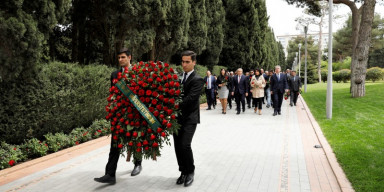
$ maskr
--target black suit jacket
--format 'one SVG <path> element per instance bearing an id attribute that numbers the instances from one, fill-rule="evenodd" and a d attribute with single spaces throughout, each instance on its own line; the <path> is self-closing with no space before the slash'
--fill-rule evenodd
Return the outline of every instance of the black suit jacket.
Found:
<path id="1" fill-rule="evenodd" d="M 111 79 L 110 77 L 111 84 L 111 88 L 114 84 L 113 83 L 113 79 L 117 79 L 118 73 L 123 71 L 122 70 L 122 69 L 118 70 L 117 70 L 111 73 Z"/>
<path id="2" fill-rule="evenodd" d="M 301 87 L 302 86 L 300 77 L 299 76 L 295 76 L 295 79 L 292 75 L 290 78 L 289 85 L 291 91 L 293 91 L 298 92 Z"/>
<path id="3" fill-rule="evenodd" d="M 233 91 L 231 92 L 237 93 L 244 94 L 248 91 L 249 81 L 248 77 L 244 75 L 241 76 L 240 82 L 238 82 L 238 75 L 235 75 L 233 78 Z"/>
<path id="4" fill-rule="evenodd" d="M 200 123 L 200 95 L 204 85 L 205 81 L 194 71 L 190 75 L 186 81 L 183 86 L 183 90 L 182 101 L 180 104 L 181 115 L 178 118 L 178 122 L 183 125 L 190 124 L 196 124 Z"/>
<path id="5" fill-rule="evenodd" d="M 272 76 L 270 81 L 271 91 L 273 91 L 274 93 L 281 92 L 279 93 L 284 93 L 286 88 L 287 89 L 289 89 L 286 75 L 282 73 L 280 73 L 280 79 L 279 81 L 276 74 L 275 74 Z"/>

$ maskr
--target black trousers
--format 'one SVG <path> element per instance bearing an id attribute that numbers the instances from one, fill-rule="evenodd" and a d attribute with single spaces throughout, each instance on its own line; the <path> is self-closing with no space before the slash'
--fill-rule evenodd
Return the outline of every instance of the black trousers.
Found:
<path id="1" fill-rule="evenodd" d="M 107 174 L 111 176 L 115 177 L 117 166 L 118 161 L 120 156 L 120 149 L 114 146 L 113 147 L 114 140 L 113 142 L 113 138 L 111 135 L 111 143 L 109 155 L 108 162 L 107 162 L 105 174 Z M 134 164 L 137 165 L 141 165 L 142 160 L 140 159 L 141 160 L 134 159 Z"/>
<path id="2" fill-rule="evenodd" d="M 283 100 L 284 93 L 282 93 L 278 91 L 276 93 L 274 90 L 273 95 L 273 100 L 274 108 L 274 112 L 281 112 L 281 108 Z"/>
<path id="3" fill-rule="evenodd" d="M 291 93 L 291 97 L 293 97 L 293 102 L 296 106 L 297 98 L 298 100 L 299 91 L 293 91 L 293 93 Z"/>
<path id="4" fill-rule="evenodd" d="M 246 98 L 248 107 L 253 107 L 255 104 L 254 103 L 251 105 L 253 99 L 252 98 L 252 92 L 249 92 L 247 97 Z"/>
<path id="5" fill-rule="evenodd" d="M 242 109 L 245 110 L 245 94 L 236 93 L 234 94 L 237 107 L 236 110 L 237 108 L 237 112 L 240 112 L 241 110 L 240 103 L 240 101 L 242 105 Z"/>
<path id="6" fill-rule="evenodd" d="M 181 128 L 176 136 L 176 134 L 173 135 L 174 139 L 174 144 L 176 156 L 179 168 L 179 171 L 183 174 L 188 174 L 193 173 L 195 169 L 194 162 L 193 154 L 191 146 L 192 141 L 194 134 L 195 133 L 197 124 L 184 124 L 186 125 L 181 125 Z"/>
<path id="7" fill-rule="evenodd" d="M 254 106 L 258 108 L 260 111 L 262 108 L 262 104 L 264 97 L 259 97 L 261 98 L 253 98 L 253 102 Z"/>
<path id="8" fill-rule="evenodd" d="M 228 103 L 230 108 L 232 108 L 232 97 L 233 99 L 232 93 L 230 90 L 229 92 L 227 100 L 227 104 Z"/>
<path id="9" fill-rule="evenodd" d="M 205 92 L 206 92 L 206 96 L 207 100 L 208 108 L 212 108 L 211 107 L 214 103 L 214 95 L 215 97 L 214 93 L 214 89 L 206 89 Z"/>

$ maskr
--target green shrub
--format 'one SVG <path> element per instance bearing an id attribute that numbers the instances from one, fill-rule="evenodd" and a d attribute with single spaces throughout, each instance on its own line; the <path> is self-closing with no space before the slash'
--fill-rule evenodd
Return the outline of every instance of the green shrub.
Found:
<path id="1" fill-rule="evenodd" d="M 106 120 L 104 119 L 100 119 L 102 120 L 95 120 L 92 124 L 88 129 L 89 132 L 93 139 L 94 138 L 99 138 L 97 137 L 108 135 L 110 131 L 109 132 L 110 127 L 110 123 Z"/>
<path id="2" fill-rule="evenodd" d="M 70 140 L 66 134 L 62 133 L 58 133 L 52 134 L 53 133 L 49 133 L 43 136 L 46 138 L 46 142 L 48 146 L 49 150 L 49 151 L 53 152 L 57 152 L 59 150 L 67 147 L 70 146 L 71 141 Z"/>
<path id="3" fill-rule="evenodd" d="M 0 141 L 6 141 L 13 144 L 20 144 L 26 139 L 34 138 L 43 139 L 44 134 L 60 132 L 69 133 L 73 128 L 83 126 L 88 127 L 94 119 L 99 119 L 105 116 L 104 108 L 107 103 L 106 99 L 110 83 L 110 74 L 115 69 L 107 67 L 103 65 L 95 65 L 81 66 L 77 64 L 53 62 L 48 64 L 40 64 L 37 66 L 39 73 L 34 78 L 21 81 L 12 81 L 5 83 L 0 83 L 0 120 Z"/>
<path id="4" fill-rule="evenodd" d="M 337 82 L 338 83 L 342 81 L 345 83 L 349 80 L 350 80 L 351 76 L 351 73 L 349 69 L 342 69 L 342 70 L 334 72 L 333 73 L 333 80 Z"/>
<path id="5" fill-rule="evenodd" d="M 322 69 L 321 72 L 321 78 L 323 82 L 326 82 L 327 80 L 328 74 L 328 70 L 324 69 Z"/>
<path id="6" fill-rule="evenodd" d="M 92 139 L 92 135 L 89 130 L 88 130 L 83 127 L 79 127 L 81 128 L 77 128 L 73 129 L 71 133 L 70 132 L 70 137 L 72 141 L 76 145 L 80 143 L 85 142 Z"/>
<path id="7" fill-rule="evenodd" d="M 369 80 L 370 80 L 374 82 L 383 78 L 384 76 L 384 72 L 381 68 L 377 67 L 373 67 L 369 69 L 368 68 L 366 75 L 366 79 Z"/>
<path id="8" fill-rule="evenodd" d="M 214 75 L 219 76 L 220 75 L 220 71 L 222 68 L 227 69 L 227 67 L 223 66 L 222 66 L 217 65 L 213 66 L 212 74 L 216 74 Z"/>
<path id="9" fill-rule="evenodd" d="M 8 144 L 4 142 L 1 142 L 0 147 L 0 169 L 2 169 L 10 167 L 14 165 L 18 162 L 24 161 L 26 159 L 26 155 L 22 153 L 21 149 L 17 146 Z"/>
<path id="10" fill-rule="evenodd" d="M 42 142 L 39 140 L 35 138 L 27 140 L 23 145 L 22 143 L 21 147 L 22 151 L 30 158 L 40 157 L 46 155 L 49 149 L 48 150 L 48 145 L 44 142 Z"/>

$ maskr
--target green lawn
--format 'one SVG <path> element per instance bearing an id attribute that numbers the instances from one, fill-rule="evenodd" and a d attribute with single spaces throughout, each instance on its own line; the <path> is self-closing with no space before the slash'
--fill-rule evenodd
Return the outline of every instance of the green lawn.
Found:
<path id="1" fill-rule="evenodd" d="M 362 98 L 351 98 L 349 91 L 349 83 L 333 83 L 333 116 L 331 120 L 326 119 L 326 83 L 308 85 L 307 92 L 303 96 L 311 111 L 318 122 L 348 178 L 356 191 L 371 191 L 373 192 L 384 191 L 384 82 L 379 82 L 375 83 L 368 83 L 366 86 L 366 96 Z"/>

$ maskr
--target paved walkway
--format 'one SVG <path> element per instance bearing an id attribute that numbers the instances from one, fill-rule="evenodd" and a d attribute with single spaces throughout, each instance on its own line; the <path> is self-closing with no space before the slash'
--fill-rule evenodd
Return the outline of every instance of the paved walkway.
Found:
<path id="1" fill-rule="evenodd" d="M 134 164 L 125 162 L 125 158 L 120 158 L 117 171 L 117 183 L 113 185 L 100 184 L 93 181 L 93 177 L 98 177 L 103 175 L 109 152 L 109 138 L 104 137 L 49 156 L 44 159 L 36 160 L 18 165 L 0 172 L 0 191 L 53 191 L 57 192 L 66 191 L 196 191 L 218 192 L 231 191 L 245 192 L 250 191 L 294 191 L 354 191 L 337 162 L 332 151 L 306 106 L 305 102 L 300 99 L 296 107 L 290 107 L 286 101 L 283 102 L 282 115 L 272 117 L 273 109 L 264 107 L 262 115 L 257 115 L 250 109 L 237 116 L 234 109 L 228 111 L 226 115 L 221 114 L 221 108 L 209 111 L 201 109 L 201 123 L 198 127 L 192 144 L 196 167 L 194 184 L 187 188 L 175 184 L 179 174 L 173 146 L 167 146 L 163 148 L 162 155 L 157 161 L 147 160 L 143 161 L 143 171 L 137 177 L 130 177 Z M 320 144 L 323 148 L 313 148 Z"/>

